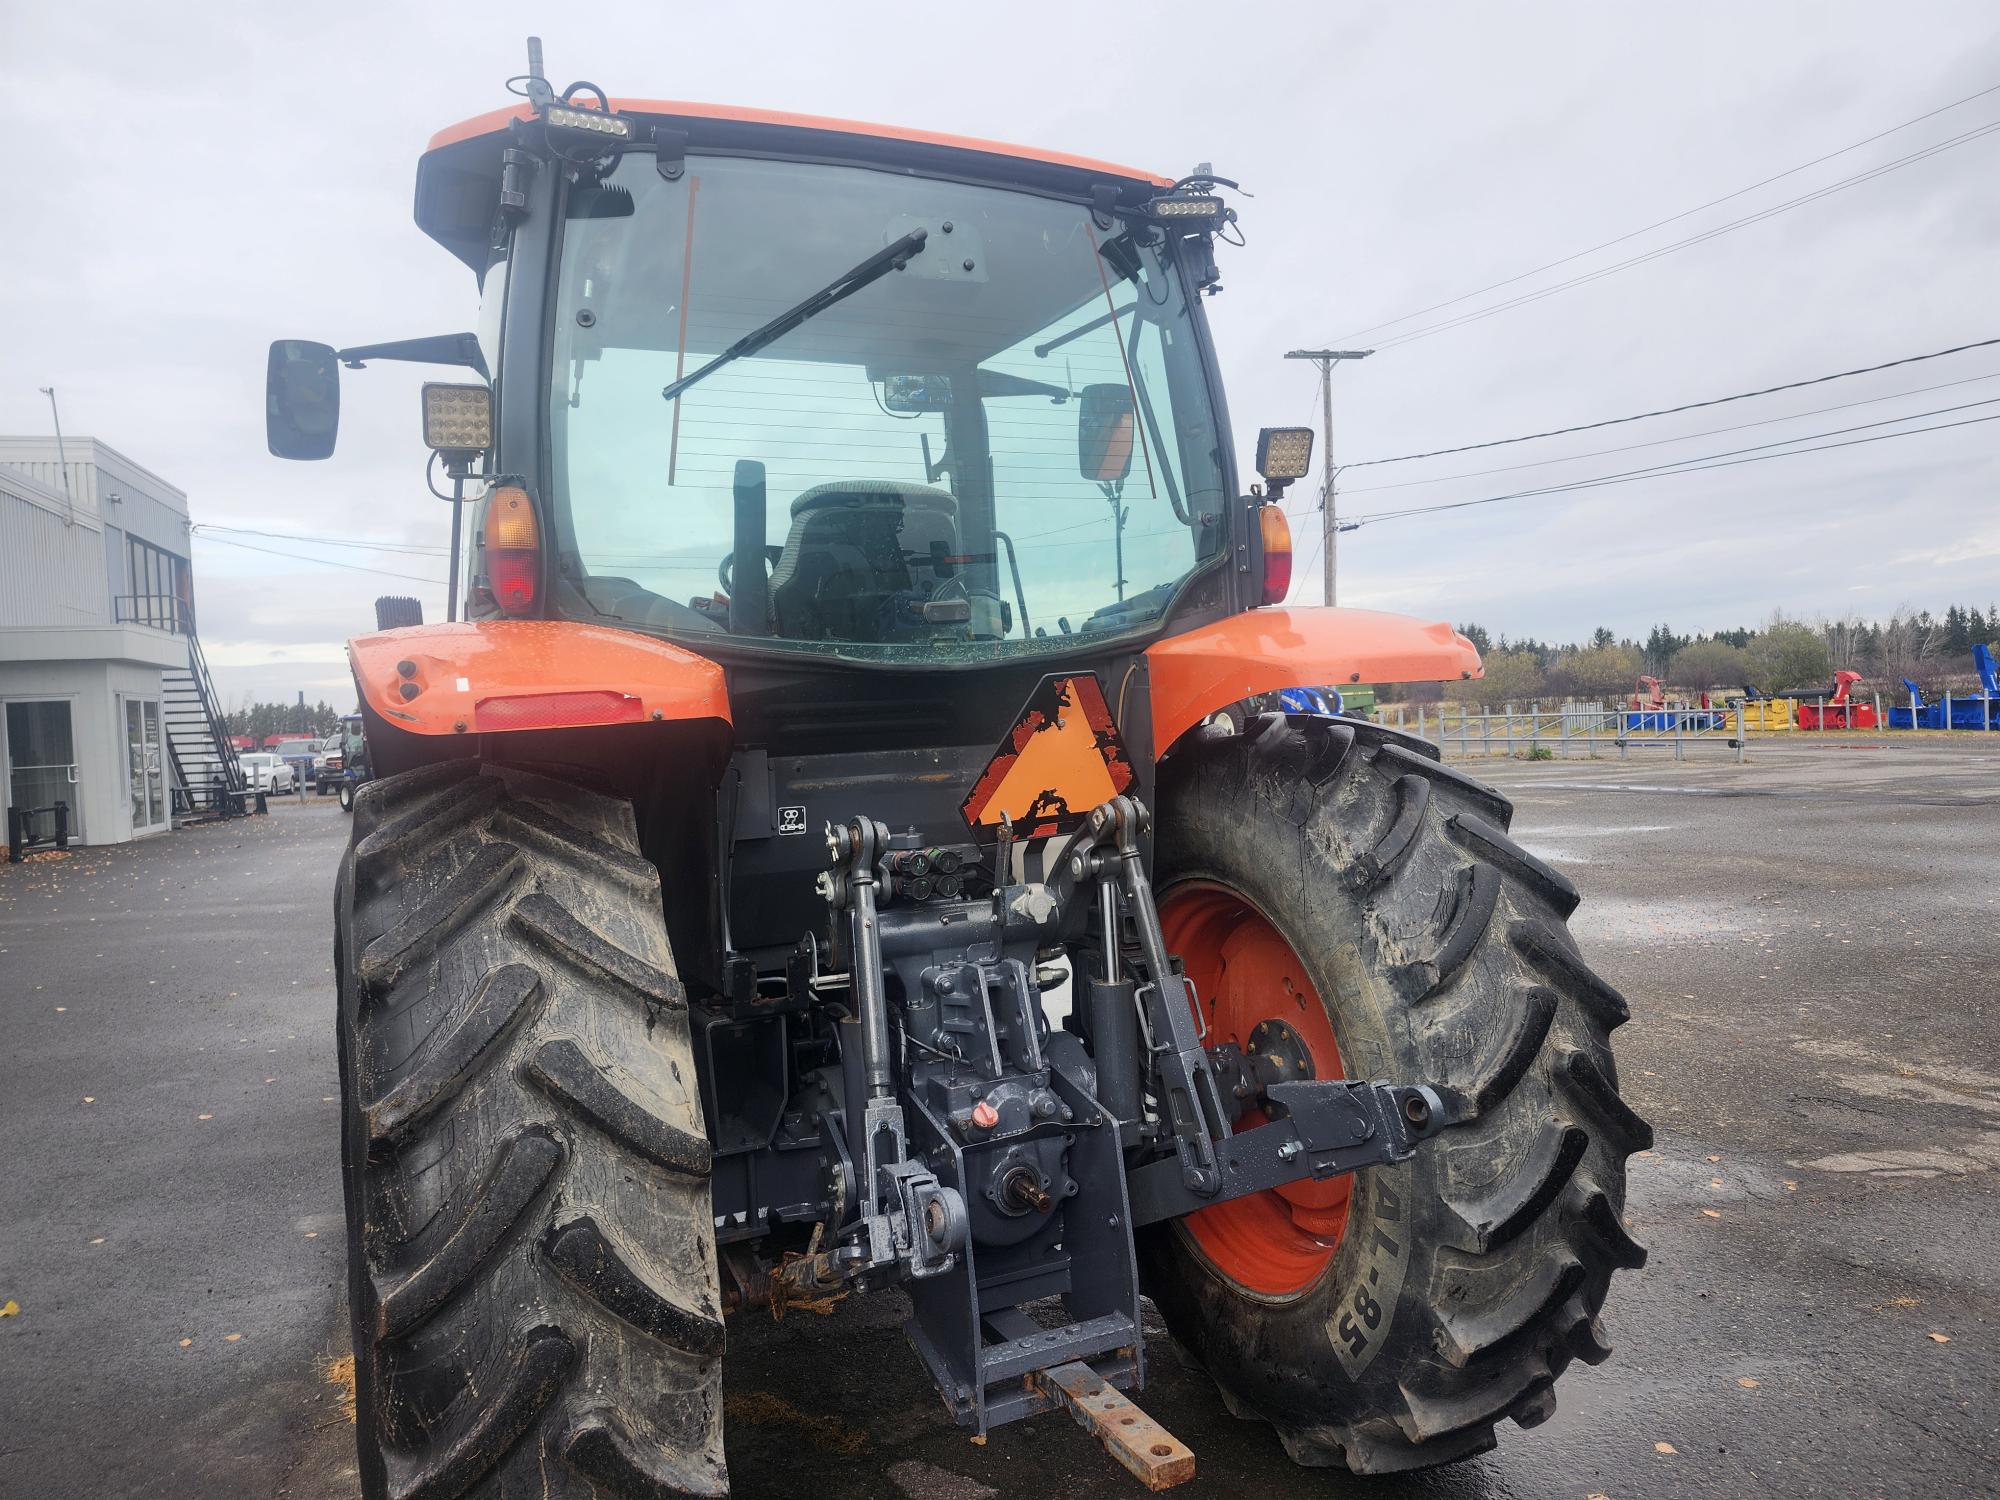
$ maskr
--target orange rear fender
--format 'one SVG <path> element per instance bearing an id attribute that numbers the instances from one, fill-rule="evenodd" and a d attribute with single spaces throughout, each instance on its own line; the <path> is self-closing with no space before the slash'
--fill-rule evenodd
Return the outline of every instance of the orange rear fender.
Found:
<path id="1" fill-rule="evenodd" d="M 1449 624 L 1362 609 L 1281 607 L 1252 610 L 1159 642 L 1147 650 L 1155 754 L 1164 752 L 1179 736 L 1225 706 L 1255 695 L 1293 687 L 1476 679 L 1484 674 L 1477 648 Z"/>
<path id="2" fill-rule="evenodd" d="M 723 670 L 717 663 L 679 647 L 630 632 L 575 622 L 534 620 L 484 620 L 408 627 L 355 638 L 347 646 L 357 688 L 368 708 L 399 728 L 418 735 L 446 735 L 696 719 L 731 720 Z"/>

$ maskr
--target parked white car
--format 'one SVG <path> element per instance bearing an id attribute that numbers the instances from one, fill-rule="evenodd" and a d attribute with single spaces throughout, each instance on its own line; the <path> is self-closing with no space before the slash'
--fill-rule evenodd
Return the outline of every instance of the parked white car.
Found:
<path id="1" fill-rule="evenodd" d="M 274 753 L 255 752 L 241 755 L 239 759 L 245 778 L 246 789 L 253 793 L 261 791 L 273 795 L 290 795 L 294 790 L 296 781 L 293 769 L 282 757 Z"/>

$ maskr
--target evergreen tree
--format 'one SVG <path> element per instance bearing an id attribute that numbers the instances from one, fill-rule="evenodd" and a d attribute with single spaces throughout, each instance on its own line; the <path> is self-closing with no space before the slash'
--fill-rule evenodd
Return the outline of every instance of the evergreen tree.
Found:
<path id="1" fill-rule="evenodd" d="M 1942 648 L 1949 653 L 1962 653 L 1970 650 L 1972 640 L 1968 626 L 1967 612 L 1955 603 L 1947 607 L 1944 618 Z"/>

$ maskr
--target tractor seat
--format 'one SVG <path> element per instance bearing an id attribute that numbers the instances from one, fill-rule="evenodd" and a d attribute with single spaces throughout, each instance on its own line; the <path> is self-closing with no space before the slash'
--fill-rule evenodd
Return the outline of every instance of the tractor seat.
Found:
<path id="1" fill-rule="evenodd" d="M 923 636 L 926 632 L 920 617 L 907 607 L 913 596 L 928 597 L 937 584 L 955 575 L 959 545 L 957 500 L 949 491 L 916 483 L 888 480 L 853 480 L 825 483 L 800 494 L 791 504 L 792 527 L 770 578 L 770 597 L 777 635 L 793 639 L 826 639 L 870 642 Z"/>

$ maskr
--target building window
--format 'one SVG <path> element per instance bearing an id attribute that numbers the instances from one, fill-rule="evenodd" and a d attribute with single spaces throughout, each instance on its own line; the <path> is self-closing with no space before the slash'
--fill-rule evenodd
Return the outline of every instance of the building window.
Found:
<path id="1" fill-rule="evenodd" d="M 129 593 L 121 603 L 119 621 L 143 624 L 180 633 L 193 634 L 192 579 L 189 561 L 136 537 L 128 536 Z"/>

